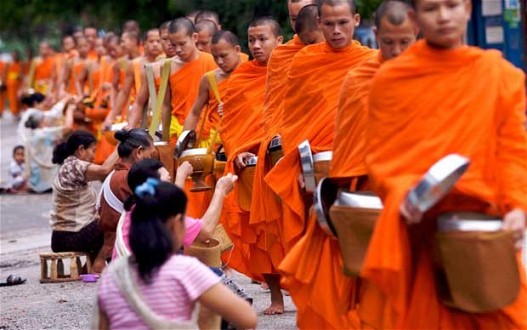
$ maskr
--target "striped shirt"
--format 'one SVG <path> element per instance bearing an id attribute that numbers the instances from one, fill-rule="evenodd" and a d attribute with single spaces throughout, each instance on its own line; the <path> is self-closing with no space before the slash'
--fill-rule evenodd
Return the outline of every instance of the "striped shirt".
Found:
<path id="1" fill-rule="evenodd" d="M 173 255 L 160 269 L 153 274 L 152 283 L 147 284 L 139 278 L 137 271 L 133 269 L 134 280 L 138 285 L 138 290 L 146 304 L 159 316 L 167 319 L 184 321 L 190 320 L 195 303 L 202 294 L 220 282 L 220 278 L 207 267 L 192 257 L 181 255 Z M 120 292 L 117 285 L 114 281 L 111 274 L 104 273 L 98 291 L 98 302 L 100 310 L 108 316 L 110 329 L 149 329 L 143 321 L 132 309 Z"/>

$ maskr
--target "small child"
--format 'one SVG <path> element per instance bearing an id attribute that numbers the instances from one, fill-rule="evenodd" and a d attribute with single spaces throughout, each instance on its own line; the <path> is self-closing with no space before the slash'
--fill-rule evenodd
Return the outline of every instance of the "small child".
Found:
<path id="1" fill-rule="evenodd" d="M 8 175 L 9 179 L 8 184 L 8 188 L 10 192 L 15 193 L 23 192 L 27 191 L 27 180 L 25 172 L 25 148 L 21 145 L 17 145 L 13 150 L 13 158 L 9 164 Z"/>

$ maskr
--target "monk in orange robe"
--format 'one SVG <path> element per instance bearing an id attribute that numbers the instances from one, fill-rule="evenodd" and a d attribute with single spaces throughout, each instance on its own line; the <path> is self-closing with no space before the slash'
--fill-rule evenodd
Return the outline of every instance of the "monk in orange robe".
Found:
<path id="1" fill-rule="evenodd" d="M 98 30 L 94 27 L 88 26 L 83 29 L 83 33 L 85 37 L 87 40 L 89 47 L 88 55 L 88 59 L 92 60 L 96 60 L 98 57 L 96 47 L 97 47 L 96 42 L 98 38 L 97 31 Z"/>
<path id="2" fill-rule="evenodd" d="M 53 56 L 53 52 L 48 42 L 41 42 L 39 45 L 39 56 L 31 61 L 28 77 L 28 81 L 27 86 L 33 89 L 37 92 L 47 95 L 51 90 L 52 79 L 53 73 L 53 64 L 54 60 Z"/>
<path id="3" fill-rule="evenodd" d="M 62 38 L 62 52 L 57 53 L 54 57 L 54 64 L 53 71 L 52 84 L 53 84 L 51 89 L 54 96 L 58 99 L 64 73 L 63 73 L 66 62 L 70 60 L 74 57 L 78 56 L 78 51 L 77 53 L 75 40 L 72 35 L 67 35 Z"/>
<path id="4" fill-rule="evenodd" d="M 156 95 L 150 95 L 149 93 L 148 82 L 146 76 L 146 70 L 141 70 L 141 83 L 134 102 L 130 110 L 128 120 L 128 125 L 130 128 L 134 128 L 142 126 L 148 129 L 148 123 L 143 123 L 144 113 L 145 109 L 155 110 L 144 106 L 149 102 L 151 98 L 155 98 L 157 103 L 157 95 L 158 94 L 161 81 L 161 69 L 165 61 L 175 56 L 176 55 L 175 50 L 170 41 L 169 36 L 168 27 L 171 21 L 168 21 L 161 24 L 159 28 L 160 41 L 164 56 L 165 57 L 160 56 L 156 62 L 151 64 L 154 77 L 155 90 Z"/>
<path id="5" fill-rule="evenodd" d="M 211 20 L 204 19 L 199 22 L 195 24 L 196 33 L 198 34 L 196 45 L 199 50 L 203 52 L 211 53 L 211 49 L 212 39 L 213 35 L 218 31 L 217 25 Z"/>
<path id="6" fill-rule="evenodd" d="M 183 132 L 183 124 L 191 109 L 198 94 L 199 85 L 202 77 L 206 72 L 218 68 L 211 54 L 200 52 L 196 47 L 197 34 L 191 21 L 187 18 L 178 18 L 171 22 L 169 26 L 169 38 L 172 44 L 175 48 L 176 56 L 171 61 L 171 68 L 168 87 L 163 101 L 162 114 L 162 118 L 168 118 L 170 115 L 170 126 L 163 125 L 163 137 L 170 136 L 171 145 L 174 145 L 178 136 Z M 191 182 L 188 180 L 187 195 L 189 198 L 189 202 L 187 206 L 187 212 L 190 217 L 201 218 L 206 210 L 206 206 L 211 197 L 210 191 L 202 192 L 190 193 Z"/>
<path id="7" fill-rule="evenodd" d="M 185 121 L 183 130 L 197 130 L 198 138 L 201 141 L 207 141 L 202 146 L 208 146 L 221 143 L 218 133 L 223 102 L 226 95 L 228 83 L 232 72 L 242 63 L 240 56 L 240 52 L 241 48 L 239 44 L 238 39 L 232 32 L 223 30 L 216 33 L 212 39 L 211 44 L 212 54 L 219 68 L 208 72 L 202 77 L 200 84 L 197 98 L 190 112 Z M 211 80 L 215 82 L 218 93 L 218 97 L 213 91 Z M 202 115 L 203 109 L 206 109 L 206 114 Z M 217 140 L 212 140 L 215 135 Z"/>
<path id="8" fill-rule="evenodd" d="M 19 96 L 23 81 L 24 78 L 23 73 L 22 63 L 20 59 L 19 51 L 12 51 L 12 62 L 7 64 L 7 69 L 6 84 L 10 110 L 13 116 L 18 118 L 20 110 L 20 103 Z"/>
<path id="9" fill-rule="evenodd" d="M 147 53 L 145 57 L 141 57 L 139 49 L 140 41 L 139 36 L 131 32 L 124 32 L 121 38 L 121 47 L 126 54 L 126 58 L 118 60 L 122 63 L 116 63 L 119 79 L 119 87 L 116 91 L 116 98 L 111 110 L 103 124 L 103 128 L 106 129 L 113 124 L 116 119 L 120 116 L 122 120 L 126 120 L 128 113 L 128 108 L 135 100 L 135 96 L 140 87 L 141 81 L 140 77 L 142 65 L 146 62 L 154 62 L 161 52 L 160 38 L 158 29 L 153 29 L 146 35 L 151 39 L 152 48 L 152 54 Z"/>
<path id="10" fill-rule="evenodd" d="M 267 152 L 270 141 L 276 136 L 280 120 L 287 79 L 287 73 L 293 57 L 305 45 L 299 36 L 295 34 L 292 40 L 283 45 L 277 46 L 271 54 L 268 64 L 265 96 L 263 108 L 263 129 L 264 135 L 259 147 L 258 156 L 254 178 L 250 217 L 250 224 L 257 234 L 257 245 L 251 249 L 253 255 L 266 254 L 269 258 L 259 257 L 260 273 L 267 274 L 267 278 L 274 286 L 279 287 L 278 267 L 284 256 L 284 250 L 282 240 L 281 204 L 277 197 L 264 181 L 264 177 L 272 166 Z M 288 1 L 288 8 L 290 17 L 294 17 L 303 36 L 318 31 L 318 9 L 316 5 L 311 5 L 312 1 L 306 0 L 304 1 Z M 283 313 L 284 309 L 282 295 L 276 295 L 271 306 L 266 312 L 270 314 L 277 313 Z M 319 33 L 316 39 L 307 38 L 315 42 L 323 40 L 323 35 Z M 304 14 L 300 17 L 301 8 Z"/>
<path id="11" fill-rule="evenodd" d="M 7 76 L 6 67 L 6 63 L 0 60 L 0 117 L 1 119 L 4 110 L 7 97 L 7 91 L 6 82 Z"/>
<path id="12" fill-rule="evenodd" d="M 345 76 L 349 70 L 376 56 L 376 52 L 352 40 L 354 29 L 360 22 L 360 18 L 352 1 L 322 1 L 320 8 L 320 23 L 326 42 L 308 46 L 299 51 L 293 59 L 289 73 L 281 125 L 279 132 L 282 138 L 282 145 L 284 156 L 266 176 L 265 180 L 274 192 L 279 195 L 283 203 L 283 243 L 288 252 L 279 269 L 283 277 L 282 283 L 289 291 L 298 309 L 297 316 L 297 326 L 301 328 L 348 328 L 356 325 L 350 315 L 341 315 L 336 307 L 331 309 L 339 298 L 344 283 L 332 280 L 340 270 L 335 268 L 330 262 L 329 267 L 312 267 L 313 262 L 316 266 L 322 249 L 335 258 L 340 258 L 332 251 L 338 248 L 337 242 L 326 242 L 318 240 L 306 250 L 296 246 L 300 239 L 304 241 L 308 240 L 309 234 L 303 237 L 308 222 L 310 228 L 315 221 L 314 216 L 309 217 L 306 210 L 309 206 L 303 201 L 309 199 L 302 190 L 298 181 L 301 174 L 300 158 L 297 148 L 298 144 L 304 140 L 309 140 L 313 153 L 332 150 L 339 91 Z M 327 287 L 313 286 L 314 282 L 327 283 Z M 319 307 L 330 306 L 325 309 Z"/>
<path id="13" fill-rule="evenodd" d="M 226 173 L 234 172 L 239 175 L 239 179 L 232 194 L 228 198 L 225 205 L 225 210 L 228 224 L 226 229 L 231 237 L 236 237 L 236 241 L 240 240 L 250 247 L 249 271 L 253 274 L 262 274 L 271 291 L 271 304 L 263 313 L 268 314 L 283 313 L 283 300 L 278 279 L 266 265 L 270 264 L 268 255 L 257 247 L 257 236 L 249 224 L 250 214 L 250 205 L 240 202 L 240 197 L 243 201 L 241 185 L 247 185 L 252 186 L 252 179 L 244 176 L 247 159 L 255 156 L 259 149 L 261 141 L 264 135 L 263 126 L 263 107 L 265 95 L 265 85 L 267 74 L 267 64 L 272 50 L 282 42 L 278 23 L 270 18 L 255 19 L 248 27 L 249 50 L 255 59 L 240 65 L 230 77 L 223 108 L 224 114 L 220 130 L 221 137 L 227 157 Z M 250 201 L 251 195 L 244 197 Z"/>
<path id="14" fill-rule="evenodd" d="M 363 294 L 359 308 L 361 320 L 367 325 L 378 328 L 431 329 L 483 328 L 488 329 L 527 329 L 527 288 L 526 277 L 519 249 L 517 257 L 521 285 L 516 299 L 506 306 L 492 312 L 482 313 L 470 313 L 448 307 L 442 303 L 436 283 L 436 260 L 434 254 L 437 216 L 445 212 L 468 211 L 503 216 L 503 230 L 511 232 L 511 240 L 521 243 L 525 227 L 527 204 L 527 137 L 524 127 L 526 102 L 524 73 L 506 61 L 498 51 L 466 46 L 462 42 L 471 10 L 471 2 L 467 0 L 420 0 L 413 2 L 413 16 L 424 37 L 396 59 L 382 65 L 373 80 L 370 92 L 369 116 L 366 137 L 368 142 L 366 161 L 374 189 L 382 197 L 384 209 L 376 224 L 370 243 L 361 275 L 370 283 Z M 470 166 L 448 195 L 429 211 L 423 214 L 405 202 L 408 191 L 435 162 L 452 152 L 470 158 Z"/>
<path id="15" fill-rule="evenodd" d="M 81 77 L 86 68 L 87 62 L 87 58 L 89 47 L 86 37 L 79 37 L 76 41 L 76 48 L 78 53 L 78 57 L 72 57 L 66 64 L 64 68 L 63 83 L 63 88 L 65 93 L 76 96 L 80 99 L 84 96 L 86 91 L 85 80 L 83 77 Z"/>

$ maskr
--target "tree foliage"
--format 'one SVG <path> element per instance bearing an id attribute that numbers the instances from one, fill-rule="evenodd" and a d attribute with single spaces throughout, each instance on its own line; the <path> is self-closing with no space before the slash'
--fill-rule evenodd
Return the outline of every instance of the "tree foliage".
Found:
<path id="1" fill-rule="evenodd" d="M 138 21 L 143 29 L 154 27 L 167 20 L 184 15 L 193 10 L 208 9 L 219 13 L 224 29 L 228 29 L 238 34 L 241 40 L 245 40 L 247 26 L 254 17 L 267 15 L 277 18 L 282 27 L 282 31 L 286 37 L 290 37 L 292 33 L 288 23 L 287 0 L 278 1 L 266 0 L 137 0 L 118 1 L 98 0 L 83 1 L 72 0 L 5 0 L 0 7 L 0 38 L 7 43 L 17 41 L 35 47 L 38 40 L 49 39 L 57 46 L 60 39 L 60 35 L 73 32 L 76 27 L 91 25 L 107 30 L 118 31 L 125 20 L 134 19 Z M 382 0 L 357 0 L 359 10 L 363 17 L 371 17 L 372 12 Z"/>

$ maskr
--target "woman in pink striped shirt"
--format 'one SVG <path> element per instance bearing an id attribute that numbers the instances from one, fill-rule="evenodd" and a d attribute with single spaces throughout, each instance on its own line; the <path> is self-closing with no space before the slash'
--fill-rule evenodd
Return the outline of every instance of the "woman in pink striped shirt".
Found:
<path id="1" fill-rule="evenodd" d="M 249 304 L 220 283 L 220 278 L 207 267 L 194 258 L 174 253 L 180 249 L 185 230 L 185 226 L 183 222 L 187 199 L 182 190 L 171 184 L 150 178 L 142 185 L 136 188 L 136 205 L 133 212 L 129 238 L 133 256 L 119 259 L 111 263 L 102 277 L 98 293 L 99 321 L 99 329 L 157 329 L 161 328 L 198 329 L 197 320 L 198 303 L 220 315 L 238 328 L 254 328 L 256 324 L 256 314 Z"/>

